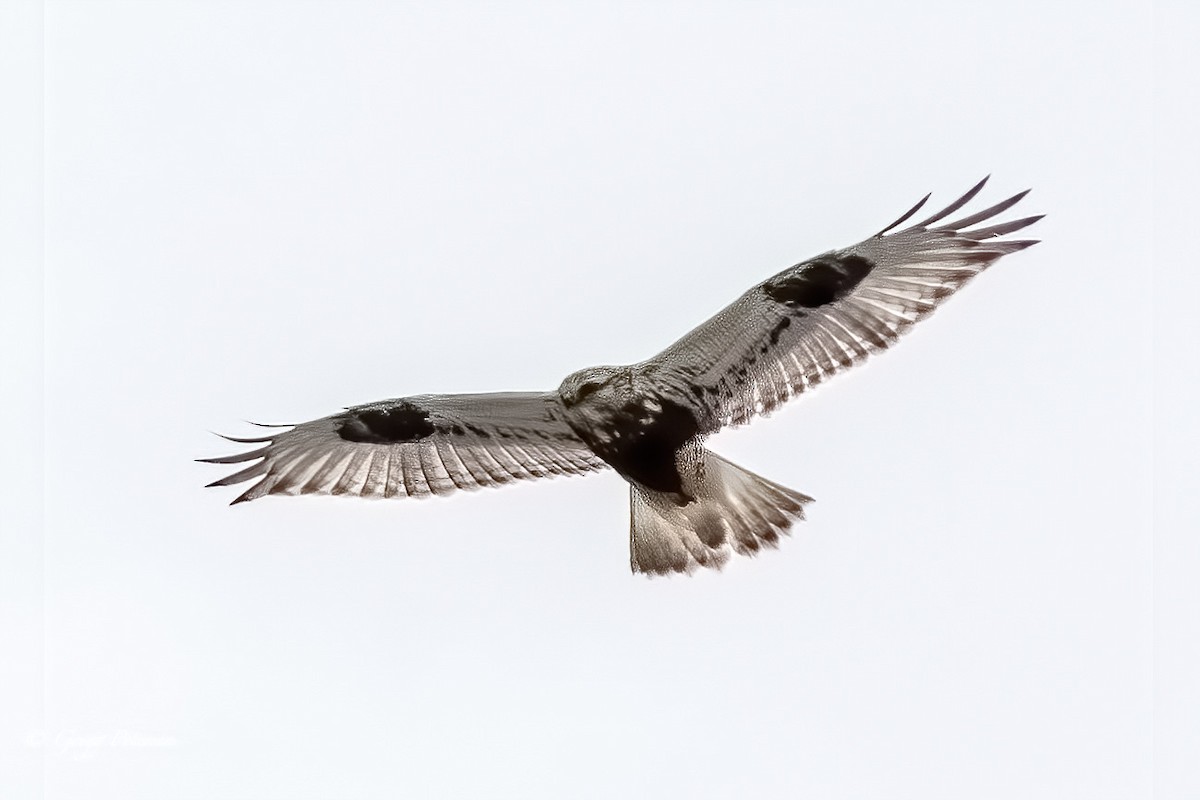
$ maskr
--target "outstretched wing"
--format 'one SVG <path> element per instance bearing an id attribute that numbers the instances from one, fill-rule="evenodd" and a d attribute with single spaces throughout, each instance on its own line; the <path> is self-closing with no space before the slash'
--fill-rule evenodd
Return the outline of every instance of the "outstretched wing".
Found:
<path id="1" fill-rule="evenodd" d="M 269 494 L 345 494 L 366 497 L 419 497 L 505 484 L 515 480 L 595 471 L 605 466 L 562 420 L 560 403 L 555 395 L 538 393 L 497 393 L 457 395 L 421 395 L 353 407 L 334 415 L 295 426 L 284 432 L 257 438 L 223 437 L 235 442 L 263 446 L 234 456 L 200 459 L 205 462 L 227 464 L 258 461 L 250 466 L 208 485 L 222 486 L 257 480 L 234 503 L 250 500 Z"/>
<path id="2" fill-rule="evenodd" d="M 1012 207 L 1028 193 L 1023 192 L 977 213 L 949 222 L 942 222 L 972 200 L 985 184 L 987 177 L 948 207 L 912 226 L 889 234 L 923 207 L 929 195 L 882 232 L 852 247 L 830 252 L 798 264 L 757 285 L 725 309 L 642 366 L 670 386 L 685 386 L 705 412 L 707 430 L 747 422 L 753 415 L 768 413 L 784 402 L 893 344 L 914 323 L 930 314 L 945 299 L 1002 256 L 1033 246 L 1037 240 L 998 238 L 1032 225 L 1041 215 L 977 227 Z"/>

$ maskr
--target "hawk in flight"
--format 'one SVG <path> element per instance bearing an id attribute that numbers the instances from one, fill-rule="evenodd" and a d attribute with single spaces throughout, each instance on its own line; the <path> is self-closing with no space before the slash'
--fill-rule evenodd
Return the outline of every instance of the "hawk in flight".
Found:
<path id="1" fill-rule="evenodd" d="M 664 574 L 722 565 L 732 552 L 749 555 L 777 544 L 812 498 L 754 474 L 705 449 L 703 439 L 724 427 L 744 424 L 893 344 L 906 330 L 997 259 L 1035 244 L 1035 240 L 1003 238 L 1036 222 L 1040 215 L 996 222 L 996 218 L 1024 198 L 1026 191 L 976 213 L 945 222 L 976 196 L 986 178 L 949 206 L 921 221 L 898 230 L 924 206 L 929 194 L 891 225 L 863 242 L 805 260 L 754 286 L 726 308 L 651 359 L 627 366 L 592 366 L 569 375 L 556 391 L 412 396 L 352 407 L 333 415 L 275 432 L 259 438 L 225 438 L 258 447 L 240 454 L 201 460 L 221 464 L 256 462 L 209 485 L 214 487 L 255 481 L 234 503 L 274 494 L 329 494 L 368 497 L 424 497 L 536 478 L 586 473 L 612 467 L 629 483 L 631 503 L 631 567 L 634 572 Z"/>

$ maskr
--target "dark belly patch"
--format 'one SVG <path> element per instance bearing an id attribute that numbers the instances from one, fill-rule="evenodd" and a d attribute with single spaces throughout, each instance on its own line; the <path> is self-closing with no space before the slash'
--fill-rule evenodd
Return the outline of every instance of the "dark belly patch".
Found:
<path id="1" fill-rule="evenodd" d="M 697 418 L 691 410 L 672 401 L 647 397 L 642 401 L 628 403 L 609 417 L 598 431 L 589 431 L 585 438 L 596 454 L 624 476 L 654 490 L 667 493 L 684 494 L 676 463 L 676 455 L 683 445 L 698 435 L 700 427 Z"/>

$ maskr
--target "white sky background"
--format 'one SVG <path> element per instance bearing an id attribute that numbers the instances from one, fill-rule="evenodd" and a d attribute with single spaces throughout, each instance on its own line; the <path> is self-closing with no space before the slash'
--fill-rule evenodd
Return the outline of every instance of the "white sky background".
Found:
<path id="1" fill-rule="evenodd" d="M 959 3 L 599 6 L 288 3 L 57 3 L 44 16 L 44 500 L 34 573 L 42 646 L 24 719 L 37 719 L 9 777 L 52 798 L 717 797 L 1148 798 L 1153 781 L 1153 633 L 1150 253 L 1153 224 L 1151 11 L 1141 3 L 963 5 Z M 871 235 L 928 191 L 943 205 L 990 172 L 982 204 L 1034 187 L 1014 214 L 1048 213 L 1033 231 L 1044 243 L 1000 262 L 887 354 L 755 425 L 710 440 L 720 454 L 818 500 L 781 550 L 689 578 L 648 580 L 628 574 L 626 485 L 611 472 L 415 503 L 279 497 L 228 508 L 240 489 L 201 489 L 226 470 L 190 460 L 232 451 L 206 430 L 253 436 L 245 421 L 302 422 L 360 402 L 417 393 L 551 388 L 577 367 L 647 358 L 760 280 L 799 260 Z"/>

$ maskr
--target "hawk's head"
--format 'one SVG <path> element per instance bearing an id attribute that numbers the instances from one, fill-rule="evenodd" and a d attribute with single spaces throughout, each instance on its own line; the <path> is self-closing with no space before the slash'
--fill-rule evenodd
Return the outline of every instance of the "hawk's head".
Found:
<path id="1" fill-rule="evenodd" d="M 592 397 L 606 405 L 611 405 L 615 399 L 614 393 L 623 390 L 628 393 L 628 380 L 622 381 L 622 377 L 628 378 L 630 371 L 628 367 L 598 366 L 582 369 L 568 376 L 561 384 L 558 391 L 560 399 L 567 408 L 573 408 Z"/>

